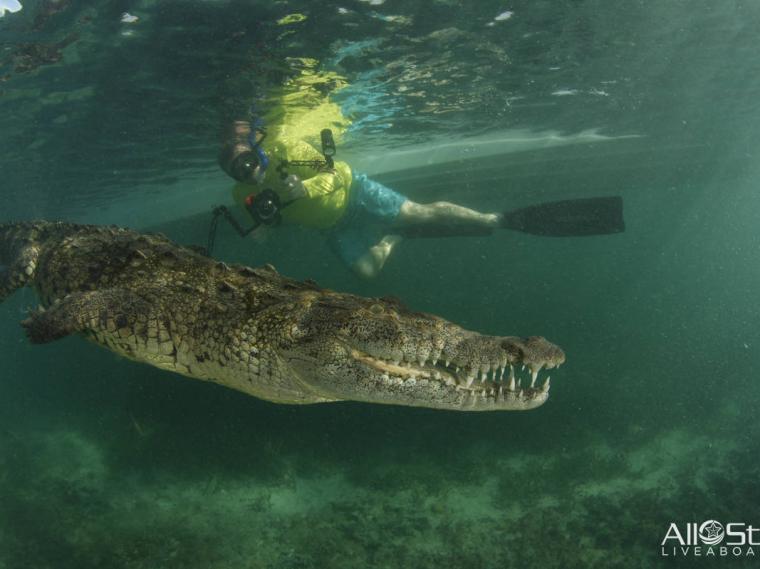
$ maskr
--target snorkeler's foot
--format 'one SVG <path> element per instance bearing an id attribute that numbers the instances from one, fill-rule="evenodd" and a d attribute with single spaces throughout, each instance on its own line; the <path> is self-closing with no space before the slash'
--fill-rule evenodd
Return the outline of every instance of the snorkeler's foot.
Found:
<path id="1" fill-rule="evenodd" d="M 375 246 L 374 244 L 352 267 L 353 271 L 359 276 L 365 279 L 370 279 L 376 277 L 380 272 L 395 246 L 403 240 L 402 236 L 397 234 L 385 235 Z"/>
<path id="2" fill-rule="evenodd" d="M 404 239 L 400 234 L 391 234 L 383 237 L 379 243 L 375 246 L 382 248 L 384 255 L 384 260 L 391 253 L 393 248 Z"/>
<path id="3" fill-rule="evenodd" d="M 496 213 L 491 213 L 487 214 L 483 214 L 484 225 L 490 228 L 497 228 L 502 226 L 504 215 Z"/>

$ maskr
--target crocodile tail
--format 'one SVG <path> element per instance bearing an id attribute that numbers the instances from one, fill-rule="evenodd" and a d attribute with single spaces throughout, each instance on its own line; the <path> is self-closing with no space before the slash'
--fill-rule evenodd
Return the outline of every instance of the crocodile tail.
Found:
<path id="1" fill-rule="evenodd" d="M 43 242 L 53 234 L 60 232 L 67 232 L 76 226 L 65 224 L 41 221 L 0 224 L 0 303 L 17 289 L 24 286 L 34 279 L 38 260 Z"/>

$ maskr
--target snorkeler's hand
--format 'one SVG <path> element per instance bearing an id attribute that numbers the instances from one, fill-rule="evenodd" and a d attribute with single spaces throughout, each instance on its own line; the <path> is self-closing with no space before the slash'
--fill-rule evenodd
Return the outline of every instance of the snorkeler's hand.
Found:
<path id="1" fill-rule="evenodd" d="M 286 191 L 282 193 L 285 200 L 289 201 L 301 198 L 307 196 L 307 192 L 302 182 L 298 176 L 294 175 L 290 175 L 286 178 L 285 183 Z"/>

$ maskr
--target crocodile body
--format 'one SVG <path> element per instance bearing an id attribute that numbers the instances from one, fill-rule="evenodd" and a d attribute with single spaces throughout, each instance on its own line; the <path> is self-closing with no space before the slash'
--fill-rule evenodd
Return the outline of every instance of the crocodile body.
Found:
<path id="1" fill-rule="evenodd" d="M 301 282 L 281 276 L 270 266 L 257 268 L 221 263 L 174 243 L 163 235 L 143 234 L 120 228 L 37 221 L 0 225 L 0 302 L 20 286 L 36 288 L 41 304 L 22 324 L 31 342 L 44 343 L 77 333 L 123 356 L 196 379 L 210 381 L 277 403 L 313 403 L 347 400 L 460 410 L 519 410 L 535 408 L 548 399 L 549 380 L 536 380 L 540 370 L 557 367 L 566 359 L 561 349 L 540 337 L 494 337 L 468 331 L 437 316 L 410 311 L 393 299 L 368 298 L 322 289 L 310 281 Z"/>

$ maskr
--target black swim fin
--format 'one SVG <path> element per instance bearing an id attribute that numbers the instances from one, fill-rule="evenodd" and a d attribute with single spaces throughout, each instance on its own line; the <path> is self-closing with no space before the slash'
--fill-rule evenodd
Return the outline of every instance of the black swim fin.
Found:
<path id="1" fill-rule="evenodd" d="M 559 237 L 599 235 L 620 233 L 625 230 L 623 215 L 623 202 L 621 196 L 602 197 L 556 201 L 543 203 L 505 212 L 502 222 L 502 227 L 530 234 Z"/>
<path id="2" fill-rule="evenodd" d="M 623 202 L 621 196 L 589 198 L 547 202 L 505 212 L 501 225 L 502 228 L 538 235 L 561 237 L 598 235 L 620 233 L 625 230 L 623 215 Z M 494 229 L 480 226 L 449 224 L 421 224 L 399 228 L 396 232 L 407 238 L 454 237 L 485 236 L 492 234 Z"/>

